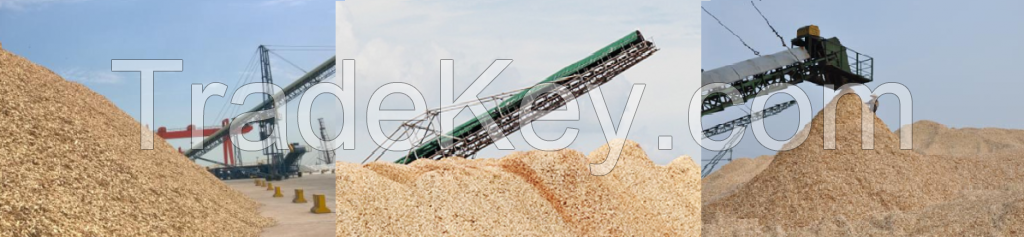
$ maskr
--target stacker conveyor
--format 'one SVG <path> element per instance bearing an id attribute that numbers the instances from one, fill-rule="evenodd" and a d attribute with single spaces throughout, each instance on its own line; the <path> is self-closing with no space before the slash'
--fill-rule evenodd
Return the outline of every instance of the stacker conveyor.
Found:
<path id="1" fill-rule="evenodd" d="M 725 86 L 703 91 L 702 116 L 719 112 L 733 105 L 733 101 L 746 102 L 760 95 L 786 88 L 786 85 L 795 85 L 806 81 L 833 88 L 838 88 L 849 83 L 867 83 L 873 81 L 873 58 L 850 49 L 841 44 L 838 38 L 824 38 L 819 35 L 817 26 L 811 25 L 800 28 L 796 37 L 791 42 L 794 47 L 777 53 L 743 61 L 735 64 L 702 72 L 702 85 L 724 82 Z M 726 93 L 737 92 L 735 98 L 730 98 Z"/>
<path id="2" fill-rule="evenodd" d="M 611 80 L 617 75 L 645 59 L 658 50 L 652 42 L 646 40 L 639 31 L 634 31 L 595 52 L 587 57 L 559 70 L 536 85 L 518 92 L 502 94 L 507 96 L 501 96 L 502 102 L 485 114 L 470 120 L 445 133 L 440 133 L 438 129 L 429 129 L 430 125 L 407 122 L 399 130 L 426 129 L 434 132 L 417 144 L 407 155 L 396 161 L 398 163 L 407 164 L 417 159 L 438 159 L 452 156 L 471 157 L 480 150 L 494 143 L 491 132 L 503 137 L 519 130 L 521 125 L 520 121 L 530 122 L 564 105 L 568 102 Z M 571 93 L 571 99 L 565 100 L 557 93 L 550 92 L 557 85 L 563 86 Z M 435 117 L 440 111 L 428 111 L 426 117 Z M 494 124 L 484 124 L 487 115 Z M 371 157 L 377 154 L 376 150 Z"/>
<path id="3" fill-rule="evenodd" d="M 851 83 L 863 84 L 873 81 L 873 58 L 850 49 L 840 43 L 838 38 L 822 38 L 818 26 L 811 25 L 800 28 L 797 32 L 797 37 L 791 40 L 793 47 L 777 53 L 747 60 L 730 65 L 702 72 L 702 85 L 717 83 L 724 85 L 701 91 L 703 98 L 701 116 L 717 113 L 735 105 L 741 105 L 757 97 L 807 81 L 815 84 L 832 88 L 838 88 Z M 743 129 L 754 121 L 778 114 L 782 111 L 796 104 L 795 100 L 768 107 L 761 111 L 753 112 L 739 118 L 703 129 L 704 138 L 727 133 L 737 129 Z M 724 157 L 732 154 L 731 149 L 723 149 L 702 168 L 702 178 L 707 176 Z"/>

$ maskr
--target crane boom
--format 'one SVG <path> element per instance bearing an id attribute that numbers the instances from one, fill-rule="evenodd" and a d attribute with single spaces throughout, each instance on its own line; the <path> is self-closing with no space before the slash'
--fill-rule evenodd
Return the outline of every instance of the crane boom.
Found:
<path id="1" fill-rule="evenodd" d="M 274 98 L 282 98 L 285 103 L 299 96 L 311 87 L 335 75 L 336 56 L 331 58 L 322 63 L 287 86 L 280 92 L 275 95 Z M 229 135 L 230 126 L 216 131 L 212 135 L 207 137 L 197 146 L 185 151 L 185 155 L 191 159 L 195 160 L 196 158 L 205 154 L 213 148 L 223 143 L 223 137 Z M 233 123 L 244 124 L 255 122 L 255 118 L 258 112 L 265 110 L 272 107 L 272 101 L 265 101 L 233 120 Z"/>
<path id="2" fill-rule="evenodd" d="M 210 136 L 223 127 L 221 126 L 213 126 L 200 128 L 196 128 L 192 125 L 190 125 L 183 129 L 170 129 L 170 130 L 165 127 L 161 127 L 157 129 L 156 135 L 164 139 L 176 139 L 180 138 L 201 137 Z M 239 131 L 242 133 L 247 133 L 251 131 L 254 127 L 246 125 Z M 193 130 L 199 130 L 200 132 L 198 136 L 193 136 Z"/>

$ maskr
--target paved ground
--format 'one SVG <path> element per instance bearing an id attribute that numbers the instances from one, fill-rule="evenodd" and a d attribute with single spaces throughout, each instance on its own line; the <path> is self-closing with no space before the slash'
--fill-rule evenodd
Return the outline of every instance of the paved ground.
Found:
<path id="1" fill-rule="evenodd" d="M 293 178 L 281 181 L 273 182 L 274 186 L 280 186 L 284 197 L 280 198 L 272 198 L 273 191 L 268 191 L 261 187 L 255 186 L 254 181 L 250 179 L 225 181 L 229 186 L 243 193 L 261 204 L 260 211 L 262 215 L 274 218 L 278 224 L 264 229 L 262 236 L 335 236 L 336 211 L 335 202 L 335 177 L 333 173 L 305 175 L 301 178 Z M 312 194 L 325 194 L 327 205 L 333 212 L 328 214 L 314 214 L 309 212 L 313 202 Z M 291 202 L 294 197 L 294 190 L 298 188 L 304 190 L 308 203 L 302 204 L 296 204 Z"/>

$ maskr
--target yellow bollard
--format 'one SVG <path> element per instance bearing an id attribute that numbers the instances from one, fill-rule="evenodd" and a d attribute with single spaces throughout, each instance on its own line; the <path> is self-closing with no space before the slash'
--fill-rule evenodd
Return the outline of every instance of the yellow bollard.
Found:
<path id="1" fill-rule="evenodd" d="M 267 188 L 266 190 L 270 191 L 274 190 L 274 185 L 273 187 L 272 183 L 268 182 L 267 184 Z"/>
<path id="2" fill-rule="evenodd" d="M 332 211 L 326 207 L 325 199 L 325 195 L 320 195 L 314 194 L 313 196 L 314 202 L 314 206 L 311 208 L 311 212 L 316 214 L 331 213 Z"/>
<path id="3" fill-rule="evenodd" d="M 276 198 L 283 197 L 283 196 L 280 189 L 281 187 L 279 186 L 277 187 L 275 187 L 275 192 L 273 196 L 272 197 Z"/>
<path id="4" fill-rule="evenodd" d="M 266 182 L 262 180 L 259 181 L 259 186 L 262 187 L 266 187 Z"/>
<path id="5" fill-rule="evenodd" d="M 295 189 L 295 197 L 292 202 L 295 203 L 307 203 L 307 201 L 304 197 L 304 193 L 303 189 Z"/>
<path id="6" fill-rule="evenodd" d="M 258 179 L 254 179 L 254 182 L 256 186 L 260 186 L 260 180 Z"/>

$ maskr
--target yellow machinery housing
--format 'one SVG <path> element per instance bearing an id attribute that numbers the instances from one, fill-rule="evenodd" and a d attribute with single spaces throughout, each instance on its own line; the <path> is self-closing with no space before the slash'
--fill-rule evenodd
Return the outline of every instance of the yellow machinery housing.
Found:
<path id="1" fill-rule="evenodd" d="M 810 36 L 816 36 L 820 37 L 820 30 L 818 26 L 814 25 L 810 25 L 799 28 L 797 32 L 797 37 Z"/>

